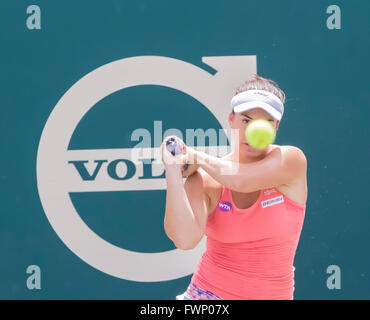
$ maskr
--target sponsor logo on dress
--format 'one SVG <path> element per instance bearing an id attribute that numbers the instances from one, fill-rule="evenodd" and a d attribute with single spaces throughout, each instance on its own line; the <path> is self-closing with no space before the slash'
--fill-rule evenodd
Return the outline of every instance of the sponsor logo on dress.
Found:
<path id="1" fill-rule="evenodd" d="M 219 203 L 218 206 L 220 210 L 221 211 L 226 212 L 231 210 L 232 206 L 233 205 L 229 202 L 227 201 L 223 201 Z"/>
<path id="2" fill-rule="evenodd" d="M 262 201 L 261 202 L 262 207 L 264 208 L 274 205 L 284 202 L 284 199 L 282 195 L 277 197 L 272 198 Z"/>

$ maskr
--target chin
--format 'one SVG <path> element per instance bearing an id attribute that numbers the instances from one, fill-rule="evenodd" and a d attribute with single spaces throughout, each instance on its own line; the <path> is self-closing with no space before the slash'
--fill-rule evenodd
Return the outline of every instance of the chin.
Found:
<path id="1" fill-rule="evenodd" d="M 262 154 L 264 150 L 257 149 L 253 147 L 246 143 L 241 143 L 239 151 L 240 149 L 241 154 L 245 154 L 247 156 L 258 156 Z"/>
<path id="2" fill-rule="evenodd" d="M 259 150 L 253 147 L 246 143 L 242 143 L 240 147 L 240 150 L 242 150 L 249 153 L 252 152 L 256 153 L 257 151 L 257 154 Z"/>

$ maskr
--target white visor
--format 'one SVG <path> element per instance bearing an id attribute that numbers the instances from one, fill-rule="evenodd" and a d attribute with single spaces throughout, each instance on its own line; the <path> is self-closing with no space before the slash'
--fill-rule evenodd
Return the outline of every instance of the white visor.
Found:
<path id="1" fill-rule="evenodd" d="M 264 90 L 248 90 L 238 94 L 232 98 L 231 103 L 231 108 L 237 113 L 247 111 L 251 109 L 258 108 L 262 108 L 273 117 L 277 120 L 281 120 L 284 112 L 284 106 L 278 97 L 272 93 Z"/>

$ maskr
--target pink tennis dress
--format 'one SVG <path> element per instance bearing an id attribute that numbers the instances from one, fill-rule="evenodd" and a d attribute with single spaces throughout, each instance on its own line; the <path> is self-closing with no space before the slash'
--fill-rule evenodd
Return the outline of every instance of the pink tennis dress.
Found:
<path id="1" fill-rule="evenodd" d="M 230 189 L 223 186 L 220 200 L 216 209 L 208 218 L 205 231 L 207 238 L 207 245 L 195 272 L 192 277 L 189 288 L 194 286 L 208 293 L 213 297 L 230 300 L 273 300 L 277 299 L 292 300 L 294 289 L 294 257 L 299 240 L 304 220 L 306 204 L 298 204 L 274 188 L 265 189 L 261 190 L 258 200 L 250 207 L 246 209 L 238 209 L 233 202 Z"/>

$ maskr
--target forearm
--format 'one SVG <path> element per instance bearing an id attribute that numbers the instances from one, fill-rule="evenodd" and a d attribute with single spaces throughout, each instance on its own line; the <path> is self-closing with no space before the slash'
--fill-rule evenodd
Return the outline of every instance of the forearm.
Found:
<path id="1" fill-rule="evenodd" d="M 196 154 L 196 161 L 201 168 L 207 172 L 210 176 L 221 184 L 228 188 L 236 191 L 240 191 L 240 186 L 242 185 L 242 181 L 245 180 L 248 173 L 244 170 L 240 170 L 241 168 L 240 164 L 236 162 L 232 162 L 228 160 L 221 159 L 217 157 L 198 151 Z"/>
<path id="2" fill-rule="evenodd" d="M 197 241 L 201 232 L 200 227 L 195 217 L 188 199 L 186 193 L 183 182 L 182 177 L 180 172 L 170 170 L 166 170 L 167 193 L 166 194 L 166 206 L 164 222 L 164 226 L 166 234 L 172 240 L 176 246 L 184 248 L 191 247 L 193 243 Z"/>

